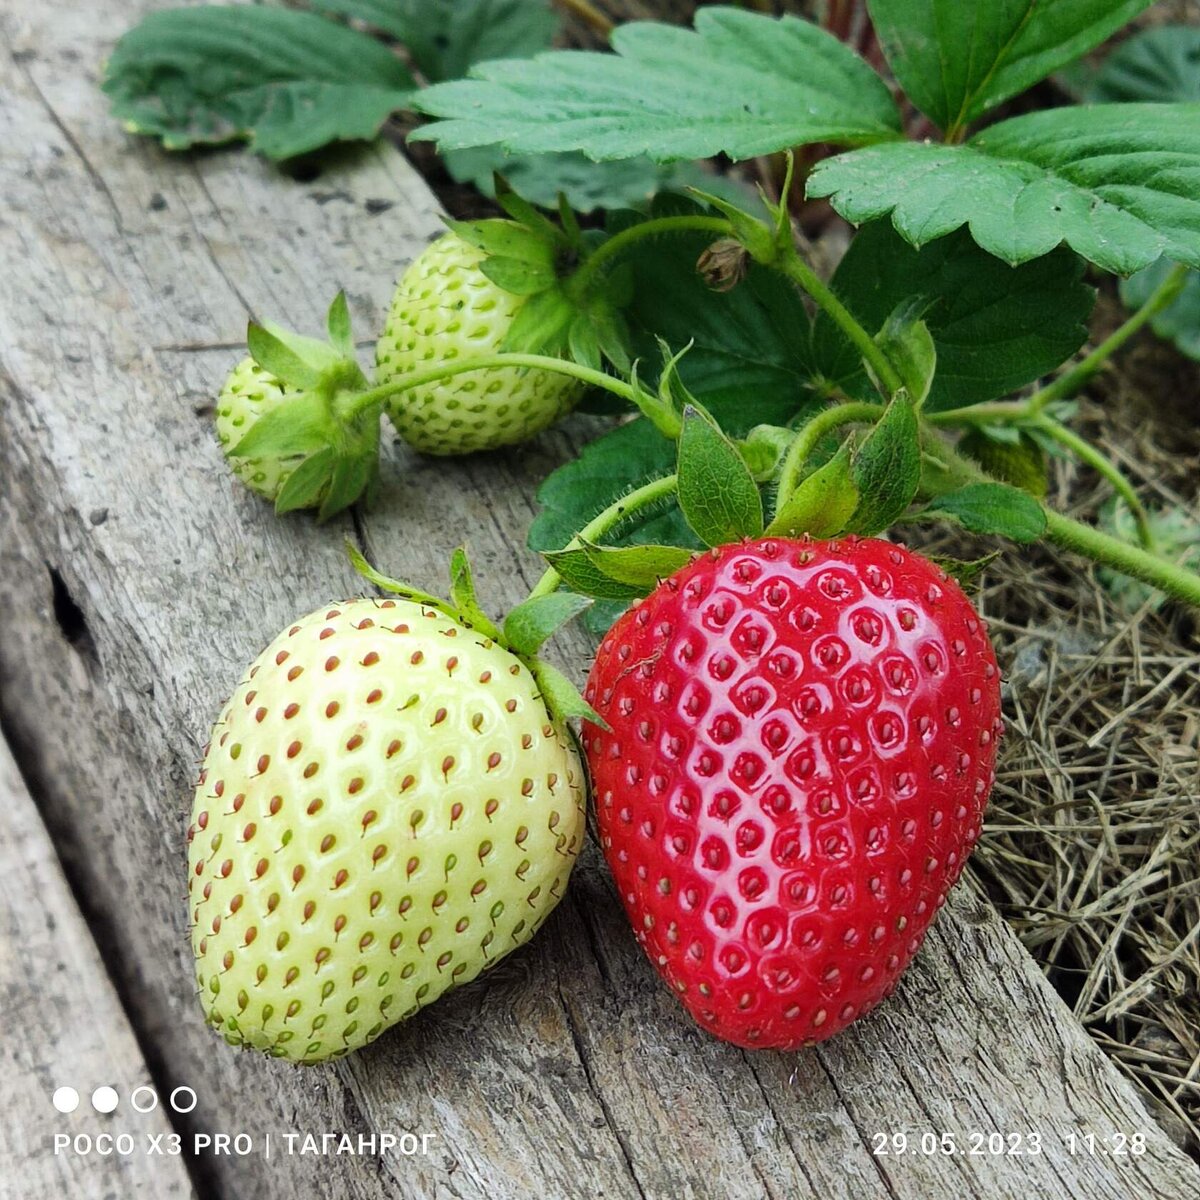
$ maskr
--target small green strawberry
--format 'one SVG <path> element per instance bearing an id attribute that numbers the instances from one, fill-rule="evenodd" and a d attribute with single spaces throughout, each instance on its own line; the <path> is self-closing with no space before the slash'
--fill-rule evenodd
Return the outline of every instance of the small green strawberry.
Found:
<path id="1" fill-rule="evenodd" d="M 272 502 L 276 501 L 282 487 L 303 459 L 300 455 L 262 457 L 250 459 L 234 456 L 230 452 L 261 417 L 281 406 L 289 394 L 286 386 L 266 371 L 252 357 L 246 357 L 236 366 L 227 379 L 219 397 L 216 408 L 216 428 L 218 439 L 233 472 L 250 490 Z"/>
<path id="2" fill-rule="evenodd" d="M 526 299 L 494 283 L 481 269 L 485 254 L 453 232 L 443 235 L 413 262 L 399 283 L 377 350 L 377 382 L 381 385 L 402 379 L 435 363 L 500 352 Z M 546 371 L 504 367 L 451 377 L 401 392 L 387 402 L 385 410 L 401 436 L 419 452 L 432 455 L 454 455 L 492 449 L 524 441 L 549 427 L 576 406 L 585 389 L 578 380 Z"/>
<path id="3" fill-rule="evenodd" d="M 477 609 L 464 557 L 455 562 L 455 608 L 365 572 L 404 598 L 361 599 L 322 608 L 288 627 L 255 662 L 217 720 L 198 785 L 189 837 L 189 910 L 201 1003 L 209 1023 L 230 1042 L 309 1064 L 359 1048 L 454 987 L 467 982 L 532 937 L 562 896 L 585 833 L 584 773 L 563 718 L 573 707 L 547 708 L 565 681 L 527 652 L 564 616 L 563 600 L 520 606 L 500 633 Z"/>
<path id="4" fill-rule="evenodd" d="M 368 382 L 355 361 L 345 296 L 340 293 L 331 307 L 328 320 L 329 342 L 299 336 L 275 326 L 251 324 L 247 335 L 251 354 L 231 371 L 217 401 L 215 423 L 218 440 L 234 474 L 251 490 L 274 504 L 279 514 L 299 508 L 317 508 L 323 519 L 350 505 L 375 484 L 378 470 L 379 404 L 360 402 Z"/>

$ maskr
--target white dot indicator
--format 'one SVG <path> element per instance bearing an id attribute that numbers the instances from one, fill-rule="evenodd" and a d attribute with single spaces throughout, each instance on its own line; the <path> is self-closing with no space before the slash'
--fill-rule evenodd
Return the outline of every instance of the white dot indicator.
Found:
<path id="1" fill-rule="evenodd" d="M 153 1088 L 142 1085 L 134 1089 L 130 1099 L 131 1106 L 139 1113 L 147 1113 L 153 1111 L 158 1103 L 158 1096 Z"/>
<path id="2" fill-rule="evenodd" d="M 119 1101 L 118 1094 L 115 1089 L 109 1086 L 102 1086 L 95 1089 L 92 1094 L 91 1101 L 94 1108 L 101 1113 L 111 1113 L 117 1108 Z"/>
<path id="3" fill-rule="evenodd" d="M 55 1090 L 52 1097 L 52 1102 L 55 1109 L 62 1114 L 68 1114 L 76 1110 L 79 1104 L 79 1093 L 73 1088 L 66 1085 Z"/>

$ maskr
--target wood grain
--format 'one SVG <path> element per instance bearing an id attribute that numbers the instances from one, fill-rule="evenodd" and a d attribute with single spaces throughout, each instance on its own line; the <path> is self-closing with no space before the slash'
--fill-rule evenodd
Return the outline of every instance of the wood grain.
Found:
<path id="1" fill-rule="evenodd" d="M 195 1196 L 181 1156 L 172 1156 L 166 1096 L 147 1113 L 136 1112 L 130 1103 L 135 1088 L 152 1087 L 153 1081 L 88 928 L 66 883 L 47 832 L 4 741 L 0 738 L 0 1023 L 7 1034 L 0 1042 L 0 1179 L 26 1197 L 68 1196 L 82 1200 L 101 1200 L 114 1195 L 182 1200 Z M 106 1134 L 133 1138 L 131 1154 L 102 1154 L 96 1150 L 96 1139 Z M 116 1089 L 119 1106 L 110 1114 L 99 1114 L 91 1104 L 92 1092 L 103 1085 Z M 51 1098 L 60 1086 L 75 1090 L 79 1107 L 68 1113 L 57 1112 Z M 147 1153 L 151 1138 L 157 1138 L 165 1153 L 153 1158 Z M 145 1091 L 137 1096 L 138 1108 L 150 1108 L 154 1101 Z M 71 1146 L 55 1143 L 56 1135 L 72 1138 Z"/>
<path id="2" fill-rule="evenodd" d="M 593 847 L 567 899 L 535 942 L 482 980 L 337 1066 L 304 1070 L 229 1051 L 204 1028 L 194 999 L 183 902 L 183 832 L 195 763 L 214 714 L 246 664 L 288 619 L 357 589 L 340 544 L 353 536 L 384 569 L 442 591 L 449 551 L 466 537 L 474 552 L 485 602 L 498 612 L 518 600 L 539 569 L 522 545 L 535 485 L 589 428 L 582 420 L 511 453 L 436 464 L 391 451 L 383 500 L 371 515 L 318 528 L 305 518 L 278 521 L 226 474 L 210 428 L 212 394 L 238 353 L 248 315 L 315 332 L 332 292 L 345 286 L 362 337 L 377 328 L 396 274 L 438 230 L 434 199 L 400 154 L 384 145 L 337 152 L 314 181 L 298 183 L 245 154 L 169 157 L 113 125 L 95 88 L 96 62 L 148 4 L 137 0 L 69 0 L 52 8 L 0 0 L 5 56 L 0 72 L 0 397 L 1 545 L 0 710 L 156 1079 L 198 1091 L 185 1131 L 435 1133 L 430 1155 L 199 1157 L 193 1167 L 202 1193 L 221 1196 L 506 1197 L 806 1198 L 1200 1197 L 1200 1172 L 1150 1121 L 1131 1090 L 1086 1038 L 989 904 L 963 887 L 892 1003 L 819 1052 L 749 1055 L 706 1038 L 689 1024 L 636 948 Z M 1041 1155 L 877 1157 L 873 1134 L 953 1134 L 967 1150 L 971 1133 L 1040 1135 Z M 1068 1155 L 1067 1134 L 1146 1131 L 1147 1153 L 1120 1159 Z M 592 647 L 576 632 L 560 642 L 563 663 L 580 676 Z"/>

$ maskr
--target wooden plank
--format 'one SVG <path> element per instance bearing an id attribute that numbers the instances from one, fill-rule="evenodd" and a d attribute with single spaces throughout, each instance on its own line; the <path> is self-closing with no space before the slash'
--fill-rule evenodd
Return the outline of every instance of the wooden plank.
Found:
<path id="1" fill-rule="evenodd" d="M 197 754 L 218 705 L 253 656 L 288 619 L 357 587 L 341 556 L 341 536 L 356 535 L 384 568 L 441 590 L 447 553 L 466 536 L 479 563 L 485 600 L 496 610 L 515 602 L 538 569 L 521 544 L 534 486 L 586 426 L 578 422 L 517 452 L 446 465 L 394 453 L 381 506 L 360 525 L 281 521 L 230 482 L 211 436 L 207 406 L 252 314 L 315 331 L 331 292 L 345 286 L 363 336 L 378 326 L 395 274 L 437 230 L 434 200 L 400 155 L 385 146 L 339 153 L 316 181 L 298 185 L 245 155 L 169 158 L 115 128 L 94 88 L 95 61 L 148 4 L 134 0 L 69 0 L 51 10 L 0 0 L 0 23 L 13 56 L 0 66 L 0 347 L 3 597 L 7 623 L 0 638 L 0 700 L 60 852 L 81 884 L 140 1033 L 170 1079 L 199 1093 L 188 1132 L 407 1132 L 436 1134 L 430 1155 L 201 1157 L 200 1176 L 217 1194 L 457 1197 L 851 1198 L 1200 1196 L 1200 1173 L 1151 1123 L 1130 1089 L 1088 1041 L 988 904 L 962 889 L 892 1003 L 818 1052 L 749 1055 L 705 1038 L 687 1022 L 636 948 L 593 848 L 567 900 L 536 941 L 483 980 L 337 1066 L 304 1070 L 226 1051 L 203 1026 L 193 997 L 182 893 L 182 835 Z M 972 1134 L 1040 1134 L 1042 1155 L 874 1156 L 874 1134 L 953 1134 L 966 1151 Z M 1069 1132 L 1128 1133 L 1146 1131 L 1147 1153 L 1122 1159 L 1066 1153 Z M 576 675 L 591 647 L 576 633 L 562 645 Z M 372 217 L 367 200 L 394 204 Z"/>
<path id="2" fill-rule="evenodd" d="M 44 826 L 4 741 L 0 738 L 0 1025 L 7 1031 L 0 1043 L 0 1109 L 4 1126 L 0 1142 L 0 1180 L 18 1183 L 22 1197 L 68 1196 L 82 1200 L 153 1195 L 168 1200 L 195 1196 L 181 1156 L 170 1156 L 172 1129 L 165 1111 L 169 1097 L 152 1098 L 153 1081 L 88 928 L 72 896 Z M 91 1104 L 94 1091 L 103 1086 L 116 1091 L 116 1109 L 103 1115 Z M 129 1136 L 128 1153 L 105 1153 L 96 1138 Z M 60 1088 L 73 1090 L 76 1107 L 62 1112 L 54 1101 Z M 156 1137 L 166 1153 L 152 1156 L 149 1148 Z"/>

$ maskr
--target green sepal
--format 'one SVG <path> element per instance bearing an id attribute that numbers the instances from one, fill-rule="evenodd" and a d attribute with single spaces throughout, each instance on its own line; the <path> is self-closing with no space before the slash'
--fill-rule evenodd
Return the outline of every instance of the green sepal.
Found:
<path id="1" fill-rule="evenodd" d="M 638 409 L 664 438 L 671 442 L 677 441 L 682 431 L 682 422 L 679 411 L 672 400 L 669 387 L 664 391 L 661 381 L 666 375 L 665 368 L 663 374 L 657 394 L 648 392 L 640 383 L 637 363 L 633 363 L 630 373 L 630 383 L 633 393 L 633 400 Z"/>
<path id="2" fill-rule="evenodd" d="M 299 455 L 310 455 L 330 446 L 335 436 L 335 425 L 324 397 L 317 394 L 300 393 L 282 403 L 262 416 L 229 451 L 230 457 L 252 459 L 268 456 L 282 458 Z"/>
<path id="3" fill-rule="evenodd" d="M 601 546 L 584 543 L 582 548 L 589 561 L 608 579 L 637 590 L 639 595 L 644 595 L 655 589 L 661 581 L 689 564 L 695 555 L 695 551 L 675 546 L 652 544 L 641 544 L 621 547 Z"/>
<path id="4" fill-rule="evenodd" d="M 731 223 L 733 235 L 755 261 L 764 264 L 771 264 L 777 256 L 776 234 L 771 227 L 727 199 L 690 186 L 686 191 L 723 214 Z"/>
<path id="5" fill-rule="evenodd" d="M 331 304 L 327 314 L 326 326 L 330 343 L 337 352 L 346 359 L 353 360 L 355 353 L 351 320 L 345 291 L 340 289 Z"/>
<path id="6" fill-rule="evenodd" d="M 494 183 L 494 197 L 497 203 L 515 222 L 540 237 L 550 246 L 566 248 L 570 243 L 569 237 L 544 214 L 518 194 L 502 174 L 495 172 L 493 177 Z"/>
<path id="7" fill-rule="evenodd" d="M 931 390 L 937 366 L 937 350 L 932 334 L 922 317 L 928 302 L 918 298 L 902 303 L 892 314 L 874 340 L 897 371 L 915 409 L 919 413 Z M 886 395 L 887 391 L 867 363 L 868 372 L 877 389 Z"/>
<path id="8" fill-rule="evenodd" d="M 496 257 L 516 260 L 532 267 L 546 266 L 553 270 L 554 248 L 545 235 L 517 222 L 497 218 L 477 221 L 448 220 L 446 225 L 461 239 L 482 252 L 489 258 Z"/>
<path id="9" fill-rule="evenodd" d="M 451 606 L 441 599 L 401 581 L 396 580 L 384 575 L 373 567 L 352 543 L 346 541 L 346 552 L 352 566 L 359 575 L 378 589 L 409 601 L 438 611 L 452 617 L 456 616 Z"/>
<path id="10" fill-rule="evenodd" d="M 532 296 L 554 286 L 557 278 L 553 264 L 531 263 L 515 257 L 494 256 L 484 260 L 480 265 L 481 272 L 495 284 L 509 293 L 520 296 Z"/>
<path id="11" fill-rule="evenodd" d="M 528 297 L 518 310 L 499 348 L 501 352 L 556 355 L 565 349 L 569 330 L 576 311 L 558 286 Z"/>
<path id="12" fill-rule="evenodd" d="M 779 508 L 766 531 L 769 535 L 795 537 L 807 534 L 817 538 L 831 537 L 843 532 L 859 508 L 860 494 L 851 472 L 851 442 L 848 438 L 831 460 L 804 478 Z"/>
<path id="13" fill-rule="evenodd" d="M 338 455 L 334 461 L 329 482 L 329 487 L 318 513 L 318 521 L 323 522 L 355 503 L 368 488 L 373 474 L 378 470 L 378 459 L 376 454 Z"/>
<path id="14" fill-rule="evenodd" d="M 571 358 L 577 363 L 595 370 L 600 370 L 603 366 L 603 355 L 595 326 L 587 313 L 578 313 L 571 322 L 568 334 L 568 346 Z"/>
<path id="15" fill-rule="evenodd" d="M 496 641 L 500 641 L 500 631 L 478 604 L 472 571 L 465 546 L 459 546 L 452 554 L 450 566 L 450 599 L 465 624 Z"/>
<path id="16" fill-rule="evenodd" d="M 562 724 L 574 718 L 584 719 L 607 731 L 611 728 L 588 703 L 572 682 L 561 672 L 550 664 L 540 660 L 536 660 L 528 666 L 539 688 L 543 700 L 551 714 Z"/>
<path id="17" fill-rule="evenodd" d="M 846 527 L 849 532 L 872 536 L 886 529 L 909 508 L 917 494 L 921 479 L 921 457 L 919 424 L 914 407 L 906 392 L 901 390 L 890 403 L 874 429 L 869 433 L 851 462 L 851 476 L 861 496 L 859 505 Z"/>
<path id="18" fill-rule="evenodd" d="M 962 560 L 952 556 L 926 554 L 930 561 L 943 570 L 957 582 L 964 590 L 972 587 L 982 572 L 1001 555 L 996 551 L 972 560 Z"/>
<path id="19" fill-rule="evenodd" d="M 566 584 L 576 592 L 594 599 L 627 602 L 645 595 L 645 591 L 619 582 L 606 575 L 592 560 L 587 550 L 580 546 L 554 551 L 543 551 L 543 558 L 561 577 Z"/>
<path id="20" fill-rule="evenodd" d="M 558 591 L 547 595 L 530 598 L 512 610 L 504 620 L 503 639 L 508 648 L 518 655 L 534 656 L 543 644 L 561 628 L 592 605 L 591 598 L 564 591 Z"/>
<path id="21" fill-rule="evenodd" d="M 684 410 L 678 452 L 678 492 L 679 506 L 689 526 L 700 540 L 711 547 L 761 535 L 764 523 L 761 494 L 750 469 L 732 442 L 705 411 L 690 403 Z"/>
<path id="22" fill-rule="evenodd" d="M 334 451 L 328 447 L 305 458 L 290 474 L 280 489 L 275 502 L 276 515 L 283 515 L 289 512 L 314 506 L 322 491 L 329 484 L 334 462 Z"/>
<path id="23" fill-rule="evenodd" d="M 1025 491 L 1007 484 L 997 483 L 974 483 L 936 498 L 920 515 L 947 516 L 974 534 L 998 535 L 1021 544 L 1036 542 L 1044 535 L 1048 520 L 1042 505 Z"/>
<path id="24" fill-rule="evenodd" d="M 341 361 L 341 355 L 326 342 L 294 333 L 270 322 L 258 323 L 251 321 L 247 329 L 247 345 L 251 356 L 263 369 L 286 385 L 302 390 L 308 390 L 319 386 L 325 373 Z"/>

